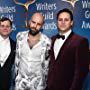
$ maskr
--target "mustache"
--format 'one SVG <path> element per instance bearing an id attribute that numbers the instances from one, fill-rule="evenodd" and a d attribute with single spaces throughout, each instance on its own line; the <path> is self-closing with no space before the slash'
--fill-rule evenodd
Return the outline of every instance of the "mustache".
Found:
<path id="1" fill-rule="evenodd" d="M 32 27 L 29 29 L 37 31 L 39 29 L 34 28 L 36 27 Z"/>

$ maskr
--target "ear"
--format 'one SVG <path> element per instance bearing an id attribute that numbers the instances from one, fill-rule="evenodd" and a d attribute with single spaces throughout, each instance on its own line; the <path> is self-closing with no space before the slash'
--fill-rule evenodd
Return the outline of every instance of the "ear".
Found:
<path id="1" fill-rule="evenodd" d="M 31 20 L 29 20 L 28 24 L 32 23 L 31 22 Z"/>
<path id="2" fill-rule="evenodd" d="M 71 21 L 71 26 L 73 26 L 73 21 Z"/>
<path id="3" fill-rule="evenodd" d="M 31 20 L 28 21 L 28 26 L 30 26 L 31 22 Z"/>
<path id="4" fill-rule="evenodd" d="M 43 21 L 42 25 L 44 25 L 45 21 Z"/>

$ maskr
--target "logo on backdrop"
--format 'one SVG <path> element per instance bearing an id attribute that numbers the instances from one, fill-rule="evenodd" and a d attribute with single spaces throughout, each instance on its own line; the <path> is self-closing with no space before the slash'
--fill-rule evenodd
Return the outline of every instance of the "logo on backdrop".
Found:
<path id="1" fill-rule="evenodd" d="M 25 7 L 25 18 L 26 18 L 25 22 L 26 26 L 25 26 L 27 29 L 28 25 L 28 18 L 27 20 L 28 13 L 28 9 L 29 5 L 33 4 L 36 0 L 27 0 L 27 2 L 25 3 L 17 2 L 19 1 L 15 0 L 13 1 L 17 4 Z"/>
<path id="2" fill-rule="evenodd" d="M 61 0 L 69 3 L 74 7 L 76 2 L 80 0 Z"/>

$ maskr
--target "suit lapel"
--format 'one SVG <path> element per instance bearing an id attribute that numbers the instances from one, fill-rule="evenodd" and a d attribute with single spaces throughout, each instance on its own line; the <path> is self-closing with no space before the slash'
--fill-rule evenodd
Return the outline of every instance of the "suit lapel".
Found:
<path id="1" fill-rule="evenodd" d="M 7 62 L 5 62 L 3 67 L 7 67 L 7 64 L 9 64 L 9 65 L 14 62 L 14 59 L 12 59 L 15 54 L 15 43 L 10 37 L 10 43 L 11 51 L 6 61 Z"/>
<path id="2" fill-rule="evenodd" d="M 67 51 L 67 49 L 71 44 L 72 40 L 72 36 L 75 34 L 72 32 L 71 33 L 66 40 L 59 51 L 58 55 L 56 59 L 57 61 L 58 59 L 62 54 L 62 57 L 65 51 L 66 49 Z"/>
<path id="3" fill-rule="evenodd" d="M 56 37 L 55 35 L 52 39 L 52 43 L 51 50 L 51 55 L 52 56 L 51 59 L 52 57 L 51 61 L 53 59 L 55 61 L 54 49 L 54 45 L 56 38 Z"/>

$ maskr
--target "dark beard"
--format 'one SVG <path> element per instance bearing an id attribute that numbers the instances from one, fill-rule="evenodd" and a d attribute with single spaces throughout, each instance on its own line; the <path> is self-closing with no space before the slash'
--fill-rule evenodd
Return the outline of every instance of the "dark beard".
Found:
<path id="1" fill-rule="evenodd" d="M 36 36 L 40 31 L 39 30 L 35 31 L 34 31 L 30 29 L 29 30 L 29 34 L 33 35 L 31 36 Z"/>

